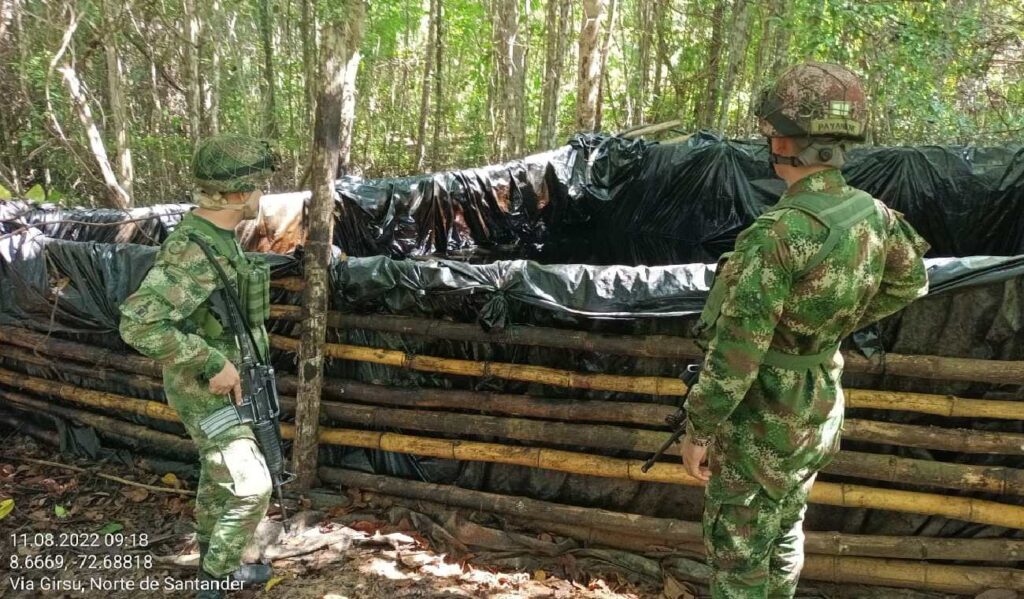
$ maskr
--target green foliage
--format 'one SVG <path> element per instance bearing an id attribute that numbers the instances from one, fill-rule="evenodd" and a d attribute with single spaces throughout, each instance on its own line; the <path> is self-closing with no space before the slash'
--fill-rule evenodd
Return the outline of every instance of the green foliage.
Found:
<path id="1" fill-rule="evenodd" d="M 746 47 L 732 93 L 725 100 L 727 135 L 746 136 L 757 131 L 749 108 L 758 91 L 782 65 L 809 59 L 843 62 L 863 73 L 871 107 L 871 143 L 941 143 L 988 144 L 1019 140 L 1024 127 L 1024 17 L 1018 2 L 969 0 L 894 2 L 850 0 L 753 0 Z M 261 135 L 263 74 L 257 0 L 188 1 L 198 7 L 200 106 L 192 106 L 186 0 L 116 4 L 107 27 L 99 1 L 75 6 L 82 19 L 60 64 L 75 66 L 113 163 L 116 153 L 104 41 L 113 38 L 122 63 L 122 84 L 128 116 L 128 141 L 135 162 L 134 199 L 138 205 L 185 200 L 190 186 L 189 159 L 197 137 L 219 130 Z M 441 64 L 424 80 L 424 61 L 437 50 L 428 46 L 428 0 L 396 0 L 367 3 L 351 157 L 354 172 L 372 176 L 414 173 L 422 91 L 429 87 L 425 168 L 433 170 L 480 165 L 494 161 L 494 40 L 487 5 L 479 0 L 442 0 Z M 721 119 L 718 102 L 706 113 L 707 90 L 720 88 L 738 0 L 616 0 L 603 86 L 602 129 L 613 132 L 643 123 L 679 118 L 682 132 L 714 127 Z M 70 20 L 66 3 L 28 0 L 14 5 L 22 14 L 11 22 L 10 44 L 0 45 L 0 91 L 6 103 L 0 114 L 0 173 L 36 200 L 100 204 L 107 191 L 59 73 L 47 74 Z M 276 189 L 294 189 L 308 162 L 312 120 L 307 104 L 303 40 L 315 35 L 302 31 L 301 1 L 268 1 L 273 21 L 277 147 L 286 160 L 275 182 Z M 528 151 L 547 149 L 536 147 L 544 85 L 547 2 L 566 0 L 521 0 L 515 41 L 526 51 L 524 130 Z M 573 0 L 557 110 L 557 140 L 564 141 L 574 133 L 580 3 Z M 344 2 L 312 1 L 320 24 L 347 19 Z M 717 69 L 710 60 L 717 30 L 722 48 Z M 642 69 L 641 43 L 650 41 L 648 64 Z M 192 132 L 190 112 L 201 115 L 201 130 Z M 645 26 L 643 8 L 660 15 Z M 440 97 L 433 87 L 440 76 Z"/>

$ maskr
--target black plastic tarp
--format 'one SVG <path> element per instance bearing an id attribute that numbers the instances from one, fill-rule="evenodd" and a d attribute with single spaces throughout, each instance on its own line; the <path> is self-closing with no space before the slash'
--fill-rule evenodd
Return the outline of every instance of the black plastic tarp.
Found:
<path id="1" fill-rule="evenodd" d="M 610 264 L 654 266 L 713 262 L 733 245 L 737 234 L 777 200 L 786 185 L 770 170 L 764 143 L 722 139 L 710 132 L 701 132 L 678 144 L 661 144 L 595 135 L 579 135 L 563 148 L 503 164 L 402 178 L 368 179 L 349 177 L 339 180 L 334 243 L 350 256 L 437 257 L 482 263 L 511 259 L 529 259 L 549 264 Z M 931 257 L 986 255 L 998 256 L 1024 254 L 1024 149 L 1017 147 L 922 146 L 918 147 L 856 147 L 843 170 L 851 184 L 866 190 L 903 213 L 932 245 Z M 36 224 L 45 234 L 63 239 L 158 244 L 175 223 L 184 205 L 167 205 L 129 211 L 38 208 L 26 210 L 24 203 L 0 202 L 0 233 L 17 224 Z M 138 227 L 97 227 L 141 217 Z M 288 252 L 299 242 L 288 239 L 273 248 Z M 301 218 L 301 211 L 269 218 Z"/>

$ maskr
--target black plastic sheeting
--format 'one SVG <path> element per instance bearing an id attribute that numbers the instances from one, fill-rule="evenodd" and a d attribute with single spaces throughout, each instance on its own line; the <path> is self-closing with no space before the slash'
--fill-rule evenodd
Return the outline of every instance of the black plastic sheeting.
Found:
<path id="1" fill-rule="evenodd" d="M 38 205 L 24 202 L 0 202 L 0 233 L 9 233 L 24 227 L 33 227 L 47 236 L 74 241 L 90 241 L 106 243 L 128 243 L 150 245 L 160 245 L 185 213 L 194 207 L 189 204 L 168 204 L 124 210 L 112 209 L 61 208 L 51 204 Z"/>
<path id="2" fill-rule="evenodd" d="M 680 143 L 667 145 L 596 135 L 579 135 L 565 147 L 504 164 L 402 178 L 364 180 L 350 177 L 339 180 L 334 242 L 349 256 L 438 257 L 480 263 L 523 258 L 550 264 L 649 265 L 712 263 L 733 246 L 737 234 L 777 200 L 785 186 L 769 167 L 764 143 L 724 140 L 710 132 L 701 132 Z M 855 147 L 843 172 L 851 184 L 865 190 L 902 212 L 932 245 L 929 257 L 1024 255 L 1024 148 L 996 147 Z M 63 239 L 158 244 L 176 222 L 183 205 L 158 206 L 126 212 L 113 210 L 32 210 L 11 222 L 9 213 L 19 211 L 13 202 L 0 202 L 0 234 L 16 223 L 37 223 L 46 235 Z M 80 222 L 109 222 L 144 217 L 148 210 L 152 218 L 139 228 L 89 227 Z"/>
<path id="3" fill-rule="evenodd" d="M 389 313 L 478 323 L 494 329 L 511 323 L 619 334 L 669 334 L 686 336 L 705 295 L 711 267 L 703 265 L 656 267 L 545 266 L 520 260 L 473 266 L 455 261 L 400 261 L 376 257 L 349 259 L 332 267 L 332 308 L 356 312 Z M 116 334 L 117 306 L 140 281 L 155 255 L 155 247 L 69 242 L 27 233 L 0 240 L 0 324 L 27 327 L 121 351 L 126 349 Z M 883 324 L 880 341 L 891 351 L 1001 359 L 1024 359 L 1024 319 L 1020 299 L 1024 294 L 1024 266 L 1021 259 L 975 258 L 964 260 L 929 260 L 929 276 L 939 291 Z M 701 500 L 700 489 L 589 477 L 509 465 L 452 461 L 351 448 L 322 447 L 324 463 L 363 470 L 580 505 L 598 506 L 660 516 L 697 518 Z M 550 348 L 461 342 L 359 330 L 330 329 L 329 340 L 451 358 L 532 364 L 578 371 L 673 377 L 685 365 L 679 361 L 618 356 Z M 529 394 L 542 397 L 669 403 L 671 398 L 564 388 L 490 378 L 455 377 L 342 360 L 327 361 L 327 376 L 402 387 L 447 388 Z M 865 533 L 912 534 L 919 529 L 942 535 L 1003 534 L 1002 530 L 942 519 L 813 506 L 809 516 L 812 527 Z M 960 394 L 970 397 L 1020 397 L 1020 389 L 965 383 L 947 384 L 888 376 L 853 379 L 858 386 Z M 909 413 L 876 412 L 874 418 L 922 424 L 938 424 L 1021 432 L 1021 422 L 969 422 Z M 1014 459 L 1001 456 L 951 455 L 914 449 L 892 448 L 892 452 L 928 459 L 1013 466 Z M 109 392 L 130 393 L 113 382 L 83 381 L 58 369 L 28 370 L 32 376 L 61 377 L 71 384 L 92 386 Z M 286 256 L 270 256 L 276 276 L 296 273 L 297 263 Z M 282 372 L 294 371 L 292 355 L 274 351 L 275 367 Z M 160 430 L 181 433 L 180 426 L 119 414 Z M 273 331 L 297 337 L 298 323 L 273 322 Z M 298 300 L 275 287 L 273 302 Z M 459 438 L 498 441 L 469 431 Z M 622 457 L 643 457 L 626 452 L 599 452 Z M 17 367 L 0 356 L 5 368 Z M 568 445 L 567 450 L 595 451 Z M 991 497 L 1006 503 L 1014 498 Z"/>

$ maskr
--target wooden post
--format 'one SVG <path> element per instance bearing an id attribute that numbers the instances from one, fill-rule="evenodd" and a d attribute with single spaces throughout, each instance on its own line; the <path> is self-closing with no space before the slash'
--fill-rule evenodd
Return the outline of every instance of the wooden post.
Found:
<path id="1" fill-rule="evenodd" d="M 329 293 L 329 271 L 333 232 L 333 218 L 335 202 L 334 177 L 339 157 L 339 141 L 343 90 L 346 72 L 344 22 L 343 16 L 325 24 L 321 51 L 323 84 L 318 101 L 314 128 L 311 169 L 313 186 L 304 268 L 306 284 L 303 291 L 303 315 L 301 341 L 298 348 L 297 367 L 299 378 L 296 412 L 296 435 L 292 452 L 292 462 L 298 488 L 307 489 L 315 483 L 318 452 L 318 432 L 324 344 Z"/>

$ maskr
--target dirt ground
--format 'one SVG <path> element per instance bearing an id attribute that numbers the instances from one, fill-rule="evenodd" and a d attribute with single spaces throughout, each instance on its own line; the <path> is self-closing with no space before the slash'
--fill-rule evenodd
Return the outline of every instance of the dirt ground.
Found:
<path id="1" fill-rule="evenodd" d="M 176 491 L 189 491 L 191 484 L 171 474 L 160 474 L 120 464 L 103 464 L 56 455 L 52 447 L 0 427 L 0 597 L 191 597 L 195 592 L 184 587 L 194 576 L 197 559 L 192 530 L 191 496 Z M 562 557 L 532 571 L 519 571 L 463 555 L 455 559 L 418 532 L 408 518 L 392 524 L 383 510 L 360 505 L 357 500 L 322 511 L 308 509 L 289 520 L 292 524 L 287 540 L 263 548 L 263 555 L 271 557 L 277 576 L 266 588 L 232 592 L 231 597 L 346 598 L 419 597 L 566 597 L 631 598 L 661 596 L 660 589 L 638 587 L 618 577 L 605 578 L 583 571 Z M 151 486 L 147 488 L 99 477 L 100 473 Z M 81 470 L 40 463 L 55 462 Z M 271 520 L 277 515 L 276 507 L 271 507 Z M 683 588 L 677 597 L 687 596 Z"/>

